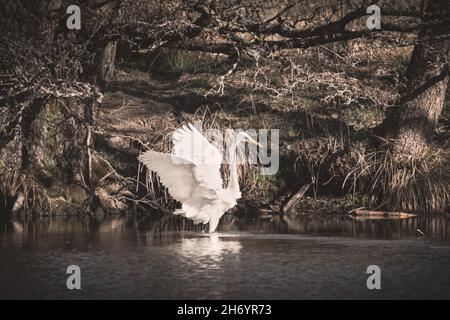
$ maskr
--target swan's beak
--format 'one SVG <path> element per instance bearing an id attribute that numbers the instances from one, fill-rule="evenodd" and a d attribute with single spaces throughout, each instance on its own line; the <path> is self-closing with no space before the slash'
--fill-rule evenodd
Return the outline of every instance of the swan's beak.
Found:
<path id="1" fill-rule="evenodd" d="M 246 133 L 244 133 L 244 136 L 249 143 L 256 145 L 261 148 L 265 148 L 264 147 L 263 145 L 259 143 Z"/>

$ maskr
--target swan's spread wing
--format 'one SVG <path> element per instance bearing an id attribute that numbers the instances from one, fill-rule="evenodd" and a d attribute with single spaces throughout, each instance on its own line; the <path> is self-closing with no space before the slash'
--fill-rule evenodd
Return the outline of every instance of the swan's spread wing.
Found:
<path id="1" fill-rule="evenodd" d="M 155 172 L 159 175 L 161 182 L 169 191 L 169 192 L 174 199 L 180 202 L 184 202 L 190 198 L 191 198 L 194 192 L 201 193 L 197 195 L 210 199 L 216 198 L 213 190 L 209 190 L 202 188 L 198 188 L 200 184 L 195 177 L 196 166 L 191 162 L 185 159 L 169 154 L 160 153 L 153 151 L 148 151 L 140 156 L 139 160 L 148 167 L 148 169 Z"/>
<path id="2" fill-rule="evenodd" d="M 200 184 L 206 188 L 215 190 L 223 188 L 223 182 L 220 173 L 220 169 L 222 161 L 222 157 L 218 149 L 213 145 L 191 124 L 188 126 L 184 126 L 176 131 L 172 136 L 172 140 L 174 145 L 173 152 L 174 155 L 188 160 L 194 164 L 195 164 L 195 177 Z"/>
<path id="3" fill-rule="evenodd" d="M 172 140 L 174 145 L 173 152 L 176 156 L 181 157 L 190 161 L 195 164 L 201 163 L 215 165 L 219 167 L 222 161 L 222 157 L 218 149 L 213 145 L 191 124 L 184 126 L 173 133 Z"/>

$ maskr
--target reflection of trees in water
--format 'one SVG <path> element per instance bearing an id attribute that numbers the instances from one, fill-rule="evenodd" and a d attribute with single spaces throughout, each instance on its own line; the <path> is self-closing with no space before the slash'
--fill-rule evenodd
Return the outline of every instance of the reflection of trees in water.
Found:
<path id="1" fill-rule="evenodd" d="M 23 221 L 14 220 L 0 222 L 0 239 L 8 239 L 16 244 L 33 246 L 42 245 L 50 248 L 60 246 L 62 242 L 84 249 L 98 246 L 113 248 L 120 246 L 126 238 L 132 245 L 143 246 L 166 245 L 184 241 L 191 236 L 197 238 L 200 234 L 210 241 L 201 244 L 207 246 L 203 249 L 210 252 L 232 249 L 225 246 L 222 240 L 212 238 L 205 232 L 206 228 L 201 226 L 195 226 L 190 222 L 182 218 L 170 215 L 166 215 L 159 219 L 151 218 L 108 218 L 101 222 L 94 222 L 89 219 L 69 218 L 28 219 Z M 251 218 L 247 219 L 239 219 L 232 215 L 226 215 L 221 221 L 218 232 L 233 232 L 242 231 L 254 233 L 293 233 L 329 236 L 339 236 L 365 238 L 397 239 L 406 238 L 439 238 L 447 239 L 450 232 L 450 220 L 445 216 L 427 217 L 418 217 L 410 219 L 396 220 L 377 220 L 357 221 L 348 216 L 320 216 L 312 215 L 295 217 L 277 216 L 266 219 Z M 194 245 L 196 240 L 185 242 L 185 246 Z M 199 245 L 203 238 L 199 238 Z"/>
<path id="2" fill-rule="evenodd" d="M 0 225 L 1 234 L 8 238 L 10 242 L 20 245 L 25 245 L 30 247 L 59 248 L 62 244 L 66 244 L 82 250 L 94 248 L 98 246 L 107 247 L 116 247 L 120 246 L 124 239 L 118 234 L 126 232 L 126 224 L 127 220 L 122 218 L 110 218 L 99 222 L 92 219 L 75 217 L 73 218 L 47 218 L 15 220 Z"/>
<path id="3" fill-rule="evenodd" d="M 294 217 L 282 216 L 276 216 L 266 219 L 250 218 L 246 219 L 244 218 L 238 219 L 233 215 L 225 215 L 222 219 L 219 226 L 219 231 L 225 232 L 242 231 L 273 233 L 302 233 L 307 234 L 371 238 L 381 238 L 390 239 L 411 238 L 422 236 L 420 231 L 424 232 L 426 237 L 441 238 L 447 239 L 450 231 L 450 220 L 443 216 L 429 217 L 419 217 L 408 219 L 391 220 L 393 219 L 358 221 L 349 216 L 336 215 L 336 216 L 311 215 Z M 204 229 L 177 217 L 165 216 L 164 219 L 150 222 L 146 221 L 140 223 L 140 228 L 144 230 L 151 230 L 152 232 L 169 231 L 187 231 L 200 232 Z"/>
<path id="4" fill-rule="evenodd" d="M 422 236 L 421 232 L 425 233 L 426 237 L 439 238 L 443 238 L 447 239 L 450 229 L 450 223 L 448 218 L 442 216 L 436 217 L 419 217 L 408 219 L 394 219 L 374 220 L 358 221 L 349 216 L 315 216 L 311 215 L 294 218 L 284 217 L 278 217 L 271 220 L 270 224 L 266 223 L 261 225 L 264 231 L 268 231 L 279 228 L 288 230 L 288 232 L 295 232 L 322 235 L 345 236 L 350 237 L 373 238 L 396 239 L 416 237 Z"/>

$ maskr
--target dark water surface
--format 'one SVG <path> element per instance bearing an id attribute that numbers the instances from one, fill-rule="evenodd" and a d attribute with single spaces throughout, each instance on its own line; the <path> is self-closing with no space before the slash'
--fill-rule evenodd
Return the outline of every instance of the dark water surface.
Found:
<path id="1" fill-rule="evenodd" d="M 184 228 L 179 224 L 151 223 L 134 219 L 108 219 L 100 223 L 77 219 L 43 219 L 25 222 L 16 221 L 0 225 L 0 298 L 65 299 L 113 298 L 172 299 L 382 299 L 390 298 L 409 299 L 426 298 L 450 299 L 450 220 L 443 217 L 394 220 L 359 221 L 343 216 L 305 217 L 295 219 L 272 219 L 237 222 L 230 218 L 222 222 L 219 233 L 211 235 L 197 231 L 175 231 Z M 82 273 L 82 291 L 69 291 L 66 286 L 66 270 L 69 265 L 79 265 Z M 379 265 L 381 272 L 381 291 L 368 291 L 366 268 L 371 265 Z"/>

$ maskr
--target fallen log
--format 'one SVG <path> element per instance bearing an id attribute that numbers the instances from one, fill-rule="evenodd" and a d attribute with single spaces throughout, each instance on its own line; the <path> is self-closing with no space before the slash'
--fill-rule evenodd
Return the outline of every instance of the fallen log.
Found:
<path id="1" fill-rule="evenodd" d="M 408 213 L 398 212 L 378 211 L 374 211 L 359 209 L 357 209 L 350 213 L 354 213 L 357 217 L 363 217 L 384 218 L 389 218 L 404 219 L 416 217 L 418 215 Z"/>
<path id="2" fill-rule="evenodd" d="M 287 213 L 296 203 L 300 201 L 309 189 L 311 185 L 312 184 L 307 184 L 303 186 L 302 186 L 298 192 L 292 196 L 289 200 L 282 208 L 282 213 Z"/>

